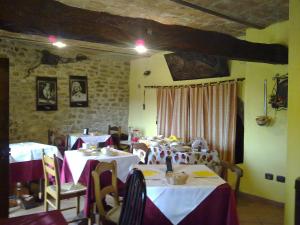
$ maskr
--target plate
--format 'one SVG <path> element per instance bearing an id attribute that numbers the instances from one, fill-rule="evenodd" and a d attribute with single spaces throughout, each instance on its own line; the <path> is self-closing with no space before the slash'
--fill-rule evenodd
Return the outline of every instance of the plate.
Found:
<path id="1" fill-rule="evenodd" d="M 110 156 L 117 156 L 118 154 L 118 152 L 111 151 L 107 151 L 105 154 L 105 155 Z"/>
<path id="2" fill-rule="evenodd" d="M 84 156 L 91 156 L 93 152 L 93 150 L 87 149 L 81 149 L 80 152 L 82 152 Z"/>
<path id="3" fill-rule="evenodd" d="M 173 149 L 173 151 L 186 152 L 191 151 L 191 147 L 187 146 L 175 146 Z"/>

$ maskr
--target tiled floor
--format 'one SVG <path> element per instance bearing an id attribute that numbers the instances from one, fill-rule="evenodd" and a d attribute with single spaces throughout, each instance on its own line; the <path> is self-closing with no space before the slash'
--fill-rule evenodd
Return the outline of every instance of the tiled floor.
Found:
<path id="1" fill-rule="evenodd" d="M 283 207 L 278 206 L 272 203 L 267 203 L 263 201 L 255 199 L 242 195 L 239 196 L 238 203 L 238 210 L 240 225 L 283 225 Z M 39 212 L 43 212 L 43 205 L 32 209 L 25 210 L 18 207 L 12 208 L 10 210 L 10 216 L 17 216 Z M 71 210 L 65 211 L 63 213 L 67 220 L 72 219 L 75 215 L 75 209 Z M 64 200 L 62 207 L 66 207 L 72 205 L 76 206 L 75 199 L 69 200 Z M 82 199 L 81 206 L 83 206 L 83 197 Z"/>
<path id="2" fill-rule="evenodd" d="M 240 195 L 238 199 L 238 212 L 240 223 L 240 225 L 283 225 L 284 217 L 284 210 L 283 206 L 280 206 L 274 203 L 268 203 L 264 201 L 258 199 L 248 198 L 250 197 L 244 195 Z"/>

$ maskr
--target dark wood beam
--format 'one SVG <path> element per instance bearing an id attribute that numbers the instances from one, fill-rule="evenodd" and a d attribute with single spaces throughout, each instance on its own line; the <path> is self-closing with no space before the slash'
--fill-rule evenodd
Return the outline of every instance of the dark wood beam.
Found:
<path id="1" fill-rule="evenodd" d="M 263 29 L 264 27 L 264 26 L 246 21 L 230 16 L 226 15 L 210 9 L 194 4 L 183 0 L 169 0 L 171 1 L 187 7 L 192 8 L 211 15 L 219 17 L 223 19 L 229 20 L 246 26 L 246 27 L 250 27 L 258 29 Z"/>
<path id="2" fill-rule="evenodd" d="M 8 123 L 9 119 L 9 60 L 6 58 L 0 58 L 0 115 L 1 113 L 0 120 L 0 128 L 1 126 L 0 133 L 0 179 L 1 183 L 0 188 L 0 218 L 8 218 L 9 206 L 8 202 L 9 192 L 9 127 Z"/>
<path id="3" fill-rule="evenodd" d="M 46 36 L 49 35 L 56 35 L 65 38 L 116 45 L 124 47 L 133 47 L 135 41 L 139 38 L 143 38 L 147 46 L 152 49 L 164 50 L 176 52 L 183 51 L 191 51 L 205 54 L 216 55 L 238 60 L 269 63 L 276 64 L 286 64 L 288 61 L 288 48 L 279 44 L 270 44 L 254 43 L 241 40 L 225 34 L 209 31 L 205 31 L 177 25 L 166 25 L 151 20 L 136 18 L 123 17 L 101 12 L 90 11 L 65 5 L 55 1 L 49 0 L 28 0 L 24 1 L 16 0 L 1 0 L 0 3 L 1 12 L 0 17 L 0 29 L 16 32 Z"/>

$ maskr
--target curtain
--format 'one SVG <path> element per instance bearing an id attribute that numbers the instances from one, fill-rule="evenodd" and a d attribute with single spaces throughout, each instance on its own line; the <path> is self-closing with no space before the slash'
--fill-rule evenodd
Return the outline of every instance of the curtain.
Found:
<path id="1" fill-rule="evenodd" d="M 161 134 L 167 137 L 171 135 L 175 135 L 181 138 L 186 142 L 197 137 L 202 137 L 206 139 L 209 145 L 210 149 L 215 149 L 219 151 L 221 159 L 231 162 L 234 162 L 234 156 L 236 125 L 237 101 L 237 82 L 225 82 L 213 85 L 193 86 L 176 88 L 162 87 L 157 89 L 157 100 L 158 134 Z"/>
<path id="2" fill-rule="evenodd" d="M 167 137 L 171 135 L 172 123 L 172 119 L 174 100 L 174 88 L 172 87 L 170 88 L 158 88 L 157 91 L 157 124 L 158 134 L 162 134 Z"/>
<path id="3" fill-rule="evenodd" d="M 171 134 L 181 138 L 183 142 L 187 142 L 189 139 L 189 131 L 188 133 L 189 125 L 189 114 L 188 116 L 189 110 L 189 90 L 186 86 L 182 88 L 175 88 L 174 95 L 174 103 L 172 117 L 171 130 Z"/>

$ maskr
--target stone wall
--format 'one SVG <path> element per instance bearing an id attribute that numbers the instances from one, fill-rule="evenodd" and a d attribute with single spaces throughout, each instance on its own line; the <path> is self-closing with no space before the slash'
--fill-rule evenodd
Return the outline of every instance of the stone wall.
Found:
<path id="1" fill-rule="evenodd" d="M 28 69 L 37 64 L 41 56 L 39 51 L 48 46 L 31 45 L 21 42 L 4 39 L 0 39 L 0 57 L 7 57 L 10 61 L 10 122 L 10 142 L 29 141 L 35 141 L 43 143 L 47 143 L 47 129 L 52 128 L 57 129 L 61 132 L 66 134 L 70 132 L 80 131 L 84 128 L 88 127 L 92 130 L 99 131 L 103 133 L 107 133 L 108 125 L 120 125 L 126 132 L 128 125 L 128 84 L 130 65 L 127 57 L 114 57 L 110 55 L 87 55 L 89 60 L 82 61 L 73 63 L 59 64 L 57 66 L 41 65 L 32 71 L 28 77 Z M 58 107 L 57 111 L 36 111 L 36 76 L 57 77 L 57 85 Z M 89 106 L 84 108 L 70 107 L 69 98 L 69 75 L 79 75 L 88 77 L 88 88 Z M 69 48 L 58 50 L 50 48 L 50 52 L 57 51 L 54 53 L 64 57 L 74 57 L 79 53 Z"/>

